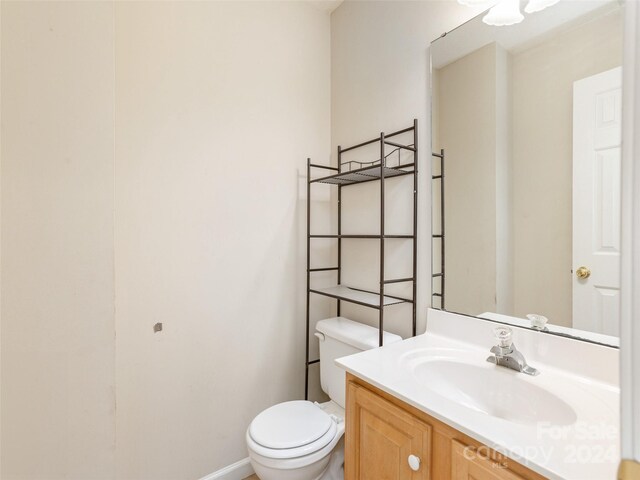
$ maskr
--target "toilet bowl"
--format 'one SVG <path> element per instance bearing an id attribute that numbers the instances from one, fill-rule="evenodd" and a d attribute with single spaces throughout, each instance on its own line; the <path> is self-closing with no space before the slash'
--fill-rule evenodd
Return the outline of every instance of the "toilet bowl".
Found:
<path id="1" fill-rule="evenodd" d="M 256 416 L 245 433 L 250 460 L 255 472 L 261 480 L 343 480 L 345 413 L 345 372 L 334 364 L 335 359 L 373 348 L 378 347 L 378 329 L 340 317 L 318 321 L 316 325 L 316 335 L 320 341 L 320 374 L 322 390 L 332 399 L 322 404 L 299 400 L 281 403 L 268 408 Z M 384 345 L 402 340 L 399 336 L 384 331 Z"/>
<path id="2" fill-rule="evenodd" d="M 342 480 L 344 417 L 344 410 L 332 401 L 321 405 L 306 401 L 293 401 L 279 404 L 266 410 L 256 417 L 247 431 L 246 436 L 250 459 L 256 474 L 263 480 Z"/>

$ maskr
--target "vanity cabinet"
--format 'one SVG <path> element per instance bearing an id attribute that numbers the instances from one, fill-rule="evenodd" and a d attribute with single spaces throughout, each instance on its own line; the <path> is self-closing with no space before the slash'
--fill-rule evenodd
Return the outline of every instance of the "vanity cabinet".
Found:
<path id="1" fill-rule="evenodd" d="M 345 477 L 355 479 L 369 479 L 382 478 L 386 480 L 430 480 L 429 458 L 424 455 L 431 453 L 431 426 L 371 391 L 350 381 L 348 387 L 347 414 L 351 420 L 347 424 L 347 438 L 351 438 L 349 456 L 356 461 L 351 462 Z"/>
<path id="2" fill-rule="evenodd" d="M 511 471 L 501 462 L 478 453 L 474 448 L 452 439 L 451 450 L 451 480 L 523 480 L 527 478 L 516 474 Z"/>
<path id="3" fill-rule="evenodd" d="M 453 428 L 352 375 L 348 374 L 345 444 L 345 480 L 544 480 L 542 476 L 492 450 Z"/>

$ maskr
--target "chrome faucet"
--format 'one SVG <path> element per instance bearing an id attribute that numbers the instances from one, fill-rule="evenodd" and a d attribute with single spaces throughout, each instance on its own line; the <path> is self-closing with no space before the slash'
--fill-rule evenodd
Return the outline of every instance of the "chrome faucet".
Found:
<path id="1" fill-rule="evenodd" d="M 512 340 L 512 329 L 505 326 L 494 327 L 494 333 L 499 343 L 491 348 L 493 355 L 488 357 L 487 361 L 494 364 L 512 369 L 533 376 L 538 375 L 540 372 L 536 369 L 528 365 L 522 353 L 517 350 Z"/>

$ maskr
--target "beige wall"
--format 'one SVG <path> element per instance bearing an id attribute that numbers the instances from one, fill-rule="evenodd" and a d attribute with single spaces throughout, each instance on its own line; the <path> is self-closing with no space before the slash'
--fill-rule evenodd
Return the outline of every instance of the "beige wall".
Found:
<path id="1" fill-rule="evenodd" d="M 446 148 L 445 181 L 446 261 L 446 308 L 451 311 L 477 314 L 496 310 L 497 286 L 497 228 L 498 222 L 496 206 L 497 174 L 497 79 L 498 47 L 493 42 L 434 72 L 437 88 L 434 92 L 439 104 L 438 115 L 432 120 L 437 124 L 438 136 L 434 138 L 434 149 Z"/>
<path id="2" fill-rule="evenodd" d="M 513 171 L 514 291 L 514 314 L 521 317 L 529 313 L 538 313 L 548 316 L 552 324 L 571 326 L 572 296 L 572 151 L 573 81 L 622 65 L 622 28 L 621 9 L 614 13 L 554 36 L 524 51 L 512 56 L 513 120 Z"/>
<path id="3" fill-rule="evenodd" d="M 514 253 L 512 204 L 513 200 L 512 173 L 512 132 L 511 109 L 511 56 L 508 51 L 498 44 L 496 50 L 496 82 L 495 86 L 496 104 L 496 125 L 495 129 L 496 147 L 496 195 L 495 199 L 496 221 L 496 311 L 513 311 L 513 292 L 513 257 Z"/>
<path id="4" fill-rule="evenodd" d="M 246 456 L 244 432 L 254 416 L 269 405 L 303 396 L 305 221 L 304 177 L 308 155 L 320 162 L 328 161 L 329 127 L 329 16 L 302 3 L 133 2 L 116 4 L 116 244 L 117 416 L 118 478 L 142 480 L 198 478 Z M 164 332 L 153 334 L 154 323 L 163 322 Z"/>
<path id="5" fill-rule="evenodd" d="M 510 54 L 496 43 L 490 43 L 435 71 L 433 93 L 435 108 L 433 113 L 435 150 L 445 149 L 446 300 L 445 305 L 447 310 L 475 315 L 485 312 L 510 312 L 513 308 L 511 191 Z M 434 197 L 434 209 L 439 212 L 440 199 L 439 194 Z M 439 218 L 434 223 L 439 231 Z M 437 262 L 441 257 L 437 248 Z"/>
<path id="6" fill-rule="evenodd" d="M 113 4 L 93 2 L 2 2 L 2 92 L 2 188 L 1 207 L 2 261 L 1 283 L 2 309 L 1 377 L 2 381 L 2 479 L 114 479 L 115 468 L 114 246 L 113 242 L 114 176 L 114 109 Z"/>
<path id="7" fill-rule="evenodd" d="M 329 14 L 299 2 L 60 2 L 24 3 L 2 2 L 2 475 L 2 479 L 113 479 L 126 480 L 197 479 L 246 456 L 244 433 L 250 420 L 267 405 L 303 396 L 304 349 L 305 159 L 328 161 L 330 106 Z M 324 219 L 329 196 L 313 197 Z M 164 323 L 163 333 L 153 334 L 156 321 Z"/>
<path id="8" fill-rule="evenodd" d="M 345 146 L 374 137 L 381 131 L 391 131 L 408 126 L 414 117 L 419 119 L 420 168 L 418 278 L 418 318 L 419 332 L 424 329 L 427 307 L 430 303 L 431 263 L 430 199 L 431 195 L 430 170 L 429 59 L 429 45 L 431 41 L 474 15 L 474 10 L 449 1 L 347 1 L 333 12 L 331 28 L 332 102 L 331 124 L 333 155 L 335 162 L 335 148 L 339 145 Z M 373 182 L 352 188 L 348 198 L 344 198 L 347 218 L 344 223 L 367 233 L 377 230 L 377 191 Z M 352 261 L 346 265 L 345 280 L 358 285 L 378 287 L 377 245 L 354 241 L 344 255 Z M 410 220 L 410 205 L 405 196 L 411 190 L 399 180 L 387 190 L 392 197 L 390 204 L 389 230 L 405 228 Z M 404 335 L 410 333 L 410 310 L 407 305 L 386 308 L 386 328 Z M 389 245 L 387 269 L 401 268 L 410 262 L 410 250 L 405 246 Z M 377 312 L 356 306 L 345 309 L 346 315 L 375 325 Z"/>

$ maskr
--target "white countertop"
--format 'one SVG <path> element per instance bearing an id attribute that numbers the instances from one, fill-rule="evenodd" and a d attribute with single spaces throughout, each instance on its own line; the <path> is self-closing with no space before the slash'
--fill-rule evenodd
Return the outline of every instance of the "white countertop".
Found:
<path id="1" fill-rule="evenodd" d="M 536 377 L 514 372 L 520 380 L 529 382 L 551 393 L 568 404 L 575 412 L 576 422 L 565 426 L 555 426 L 548 422 L 532 423 L 517 423 L 492 416 L 457 403 L 428 388 L 427 382 L 417 379 L 409 366 L 414 359 L 445 355 L 487 369 L 501 368 L 486 362 L 492 342 L 492 322 L 431 310 L 426 333 L 391 345 L 335 360 L 337 364 L 352 374 L 451 426 L 548 478 L 571 480 L 615 480 L 619 460 L 619 388 L 617 384 L 617 350 L 601 346 L 527 330 L 514 328 L 514 342 L 530 364 L 542 372 Z M 577 359 L 581 368 L 562 369 L 575 364 Z M 616 371 L 607 375 L 609 369 Z M 520 346 L 530 347 L 530 351 Z"/>

